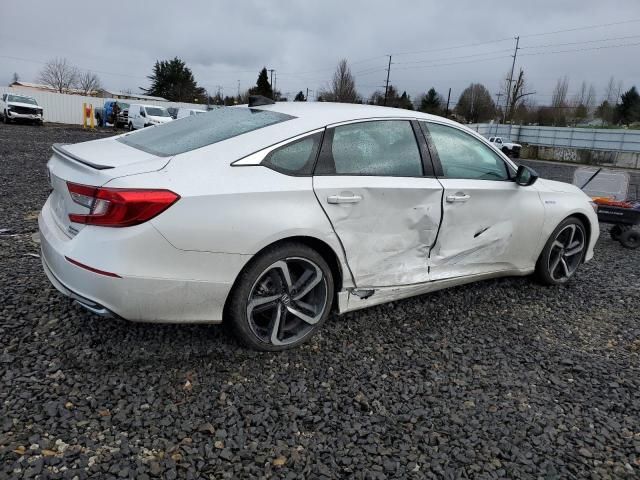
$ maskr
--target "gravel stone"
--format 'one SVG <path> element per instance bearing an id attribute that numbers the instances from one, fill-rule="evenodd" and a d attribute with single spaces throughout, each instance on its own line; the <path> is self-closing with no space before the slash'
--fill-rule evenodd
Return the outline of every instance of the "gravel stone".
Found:
<path id="1" fill-rule="evenodd" d="M 247 351 L 219 326 L 139 324 L 96 317 L 75 306 L 52 287 L 43 273 L 32 236 L 37 230 L 37 213 L 50 192 L 44 169 L 52 143 L 71 143 L 104 137 L 113 133 L 52 124 L 41 127 L 0 124 L 0 429 L 0 478 L 101 479 L 134 478 L 381 478 L 632 478 L 640 469 L 640 251 L 628 251 L 610 239 L 604 225 L 594 260 L 582 267 L 575 279 L 563 287 L 542 287 L 529 278 L 498 279 L 437 292 L 328 319 L 321 333 L 303 347 L 274 355 Z M 558 169 L 528 160 L 543 176 Z"/>

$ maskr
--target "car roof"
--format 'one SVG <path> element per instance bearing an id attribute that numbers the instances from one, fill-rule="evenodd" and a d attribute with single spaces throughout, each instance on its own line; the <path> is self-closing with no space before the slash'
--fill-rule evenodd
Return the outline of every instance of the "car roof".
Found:
<path id="1" fill-rule="evenodd" d="M 253 108 L 262 110 L 275 111 L 296 117 L 302 123 L 308 124 L 309 128 L 316 128 L 335 123 L 374 118 L 399 118 L 431 120 L 454 125 L 459 124 L 446 118 L 411 110 L 380 106 L 357 104 L 322 102 L 278 102 L 271 105 L 263 105 Z"/>

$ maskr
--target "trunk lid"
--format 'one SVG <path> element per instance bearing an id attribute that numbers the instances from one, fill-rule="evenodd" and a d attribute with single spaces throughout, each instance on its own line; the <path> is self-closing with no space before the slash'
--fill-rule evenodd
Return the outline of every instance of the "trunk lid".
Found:
<path id="1" fill-rule="evenodd" d="M 109 138 L 71 145 L 54 144 L 53 149 L 53 154 L 47 165 L 47 171 L 52 189 L 49 199 L 54 218 L 59 227 L 70 237 L 75 236 L 85 225 L 69 221 L 69 213 L 85 214 L 89 213 L 89 209 L 73 201 L 67 186 L 67 182 L 99 187 L 118 177 L 156 171 L 161 169 L 170 162 L 170 157 L 159 157 L 125 145 L 112 138 Z"/>

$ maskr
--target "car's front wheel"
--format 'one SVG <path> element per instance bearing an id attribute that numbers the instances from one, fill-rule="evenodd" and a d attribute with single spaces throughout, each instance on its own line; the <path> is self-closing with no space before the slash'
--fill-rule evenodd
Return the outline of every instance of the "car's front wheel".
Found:
<path id="1" fill-rule="evenodd" d="M 3 114 L 3 123 L 8 124 L 10 123 L 10 121 L 7 114 L 6 109 Z"/>
<path id="2" fill-rule="evenodd" d="M 298 243 L 285 243 L 266 250 L 253 260 L 241 273 L 233 290 L 227 310 L 227 318 L 240 340 L 251 348 L 267 351 L 279 351 L 294 347 L 308 340 L 324 323 L 330 312 L 333 296 L 334 286 L 331 270 L 321 255 L 306 245 Z"/>
<path id="3" fill-rule="evenodd" d="M 548 240 L 537 262 L 536 271 L 540 280 L 544 283 L 550 285 L 557 285 L 566 283 L 575 273 L 582 262 L 587 248 L 587 236 L 585 227 L 582 221 L 575 217 L 569 217 L 559 224 Z"/>

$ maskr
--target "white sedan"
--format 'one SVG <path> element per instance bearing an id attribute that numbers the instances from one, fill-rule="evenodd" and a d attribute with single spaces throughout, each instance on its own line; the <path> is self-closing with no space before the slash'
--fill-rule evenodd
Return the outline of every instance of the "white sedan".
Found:
<path id="1" fill-rule="evenodd" d="M 588 196 L 572 185 L 541 179 L 528 167 L 518 167 L 478 134 L 453 121 L 412 111 L 361 105 L 295 102 L 274 104 L 259 97 L 246 106 L 223 108 L 126 135 L 71 145 L 56 145 L 47 167 L 53 189 L 39 217 L 44 270 L 55 287 L 94 313 L 147 322 L 211 323 L 230 322 L 244 344 L 260 350 L 280 350 L 300 344 L 320 328 L 332 309 L 341 313 L 482 279 L 536 273 L 542 281 L 551 284 L 567 283 L 582 263 L 591 259 L 599 231 L 596 214 Z"/>

